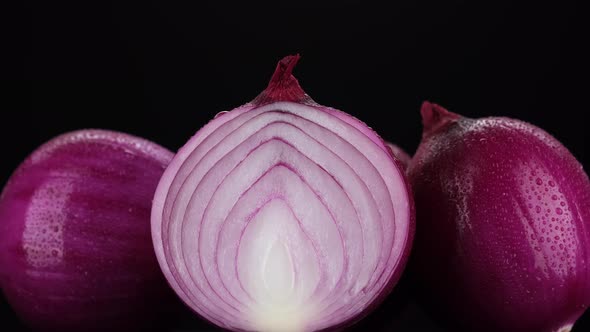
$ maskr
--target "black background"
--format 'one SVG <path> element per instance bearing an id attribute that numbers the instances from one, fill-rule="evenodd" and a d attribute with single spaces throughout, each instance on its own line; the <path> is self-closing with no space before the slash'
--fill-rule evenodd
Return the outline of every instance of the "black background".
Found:
<path id="1" fill-rule="evenodd" d="M 589 165 L 588 133 L 585 114 L 588 110 L 587 45 L 590 38 L 586 30 L 587 13 L 573 0 L 545 4 L 537 2 L 497 1 L 486 4 L 476 1 L 441 1 L 409 0 L 390 2 L 315 0 L 259 2 L 225 0 L 174 2 L 159 0 L 131 1 L 68 1 L 18 2 L 3 12 L 2 42 L 0 49 L 5 57 L 0 66 L 2 83 L 0 146 L 0 184 L 4 183 L 18 163 L 40 144 L 63 132 L 84 128 L 104 128 L 127 132 L 153 140 L 174 151 L 219 111 L 229 110 L 254 98 L 266 85 L 278 60 L 288 54 L 299 53 L 303 56 L 294 72 L 304 89 L 319 103 L 341 109 L 358 117 L 387 139 L 413 153 L 421 136 L 419 106 L 423 100 L 430 100 L 469 117 L 506 116 L 525 120 L 545 129 L 559 139 L 585 166 Z M 589 329 L 586 319 L 574 331 Z M 14 320 L 7 306 L 2 304 L 2 312 Z"/>

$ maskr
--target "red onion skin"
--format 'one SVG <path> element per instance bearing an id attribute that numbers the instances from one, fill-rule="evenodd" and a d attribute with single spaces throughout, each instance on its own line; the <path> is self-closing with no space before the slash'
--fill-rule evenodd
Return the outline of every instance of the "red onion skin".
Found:
<path id="1" fill-rule="evenodd" d="M 186 160 L 190 160 L 194 150 L 227 123 L 248 113 L 253 114 L 271 103 L 275 109 L 269 109 L 270 112 L 280 112 L 291 114 L 293 108 L 309 109 L 300 113 L 322 111 L 324 117 L 328 115 L 334 117 L 336 122 L 344 122 L 343 127 L 350 127 L 366 136 L 381 150 L 387 154 L 390 162 L 387 166 L 398 171 L 402 179 L 402 185 L 399 189 L 407 194 L 407 204 L 408 221 L 398 232 L 406 237 L 400 242 L 403 249 L 400 253 L 392 275 L 384 275 L 379 279 L 388 278 L 380 292 L 362 300 L 367 302 L 362 311 L 353 315 L 347 314 L 347 319 L 333 318 L 327 329 L 341 329 L 354 323 L 374 309 L 389 293 L 398 280 L 405 266 L 413 238 L 414 226 L 414 216 L 412 196 L 409 190 L 400 162 L 393 157 L 381 138 L 362 122 L 343 112 L 317 104 L 302 90 L 297 81 L 290 73 L 300 56 L 289 56 L 280 61 L 267 89 L 251 102 L 228 112 L 221 112 L 195 135 L 179 151 L 162 177 L 154 198 L 154 205 L 152 211 L 152 235 L 157 256 L 163 271 L 172 286 L 189 307 L 208 320 L 224 328 L 234 330 L 247 330 L 251 328 L 246 324 L 241 324 L 231 320 L 218 309 L 213 308 L 219 304 L 212 301 L 206 306 L 205 296 L 199 297 L 193 294 L 201 291 L 193 281 L 188 282 L 184 276 L 188 274 L 183 266 L 188 259 L 187 255 L 193 255 L 197 253 L 172 252 L 172 250 L 183 250 L 187 240 L 181 240 L 173 237 L 176 231 L 170 224 L 169 219 L 172 212 L 176 210 L 177 195 L 179 186 L 173 183 L 186 184 L 184 179 L 177 180 L 177 172 L 182 172 Z M 183 246 L 175 245 L 181 249 L 175 249 L 174 242 L 181 242 Z M 175 255 L 184 256 L 184 260 L 174 259 Z M 211 290 L 205 289 L 210 295 L 206 298 L 215 296 Z M 309 326 L 301 328 L 305 330 L 310 330 Z M 183 233 L 187 229 L 183 224 Z M 344 306 L 343 310 L 352 310 Z M 200 196 L 193 193 L 193 198 Z M 212 169 L 208 174 L 214 173 Z M 185 238 L 186 232 L 181 238 Z"/>
<path id="2" fill-rule="evenodd" d="M 153 143 L 130 135 L 103 130 L 82 130 L 62 135 L 46 143 L 30 155 L 11 176 L 0 198 L 0 284 L 7 300 L 23 322 L 35 330 L 44 331 L 91 331 L 144 330 L 156 323 L 175 307 L 174 298 L 160 271 L 154 254 L 150 235 L 149 218 L 152 197 L 161 174 L 172 157 L 172 153 Z"/>
<path id="3" fill-rule="evenodd" d="M 409 154 L 404 150 L 400 147 L 392 143 L 385 141 L 385 142 L 387 146 L 391 151 L 395 158 L 397 158 L 403 167 L 404 170 L 407 170 L 409 164 L 411 160 L 411 158 Z"/>
<path id="4" fill-rule="evenodd" d="M 451 326 L 481 331 L 567 331 L 590 304 L 590 183 L 580 164 L 562 144 L 546 132 L 530 124 L 513 119 L 493 117 L 474 120 L 449 112 L 437 105 L 425 102 L 422 108 L 424 127 L 423 138 L 408 172 L 415 196 L 417 215 L 417 232 L 411 264 L 425 302 L 436 315 Z"/>

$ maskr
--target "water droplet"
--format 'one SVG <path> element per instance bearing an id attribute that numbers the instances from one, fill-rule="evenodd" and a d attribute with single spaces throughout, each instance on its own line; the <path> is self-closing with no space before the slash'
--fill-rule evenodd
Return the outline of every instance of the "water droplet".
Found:
<path id="1" fill-rule="evenodd" d="M 557 195 L 553 195 L 551 196 L 552 200 L 557 200 L 558 199 Z"/>
<path id="2" fill-rule="evenodd" d="M 535 208 L 536 212 L 539 213 L 541 212 L 541 207 L 537 205 Z"/>
<path id="3" fill-rule="evenodd" d="M 555 236 L 554 239 L 557 241 L 560 239 L 559 236 Z"/>
<path id="4" fill-rule="evenodd" d="M 538 185 L 542 185 L 543 181 L 539 178 L 536 179 L 536 184 Z"/>
<path id="5" fill-rule="evenodd" d="M 560 201 L 560 204 L 563 208 L 566 204 L 566 203 L 562 201 L 561 203 Z"/>
<path id="6" fill-rule="evenodd" d="M 562 209 L 558 207 L 558 209 L 557 207 L 555 211 L 558 215 L 562 215 L 563 213 Z"/>
<path id="7" fill-rule="evenodd" d="M 548 182 L 549 186 L 554 187 L 555 185 L 555 183 L 551 180 Z"/>

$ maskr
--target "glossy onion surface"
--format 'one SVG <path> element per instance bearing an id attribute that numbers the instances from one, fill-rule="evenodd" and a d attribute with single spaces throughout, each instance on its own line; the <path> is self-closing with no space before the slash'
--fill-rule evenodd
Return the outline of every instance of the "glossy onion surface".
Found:
<path id="1" fill-rule="evenodd" d="M 172 157 L 172 153 L 153 143 L 134 136 L 103 130 L 83 130 L 65 134 L 53 139 L 40 147 L 23 162 L 10 178 L 0 197 L 0 284 L 8 301 L 21 319 L 35 330 L 48 331 L 100 331 L 145 329 L 163 316 L 173 295 L 163 277 L 154 254 L 150 234 L 150 211 L 152 198 L 161 175 Z"/>
<path id="2" fill-rule="evenodd" d="M 423 138 L 409 169 L 409 175 L 415 195 L 417 214 L 417 236 L 412 260 L 426 303 L 430 304 L 431 310 L 454 325 L 475 331 L 567 331 L 590 304 L 590 183 L 580 164 L 564 146 L 545 131 L 525 122 L 499 117 L 468 119 L 447 111 L 441 107 L 427 102 L 422 109 L 424 128 Z"/>

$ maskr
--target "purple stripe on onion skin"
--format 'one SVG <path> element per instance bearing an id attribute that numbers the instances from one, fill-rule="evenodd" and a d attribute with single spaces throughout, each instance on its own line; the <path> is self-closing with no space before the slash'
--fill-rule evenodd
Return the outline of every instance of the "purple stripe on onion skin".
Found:
<path id="1" fill-rule="evenodd" d="M 440 320 L 449 326 L 481 331 L 536 331 L 545 332 L 568 331 L 590 304 L 590 183 L 579 162 L 562 144 L 542 129 L 515 119 L 496 117 L 470 119 L 450 112 L 437 105 L 425 102 L 421 110 L 424 128 L 422 141 L 408 171 L 415 197 L 418 227 L 411 262 L 411 270 L 423 292 L 422 300 Z"/>
<path id="2" fill-rule="evenodd" d="M 289 56 L 280 61 L 267 89 L 251 102 L 232 111 L 221 113 L 193 136 L 174 158 L 162 177 L 155 195 L 152 211 L 152 231 L 155 249 L 161 267 L 173 288 L 196 313 L 225 329 L 253 331 L 311 331 L 346 327 L 363 317 L 383 300 L 397 282 L 405 266 L 413 238 L 414 226 L 413 200 L 401 165 L 376 133 L 359 120 L 341 111 L 319 105 L 304 93 L 291 73 L 300 56 Z M 315 257 L 311 266 L 301 257 Z"/>
<path id="3" fill-rule="evenodd" d="M 151 203 L 158 181 L 174 154 L 152 142 L 126 134 L 103 130 L 82 130 L 57 136 L 34 151 L 17 169 L 6 184 L 0 200 L 0 283 L 8 301 L 25 324 L 38 331 L 116 331 L 148 328 L 169 319 L 168 310 L 179 309 L 176 298 L 163 277 L 154 254 L 150 233 L 150 215 Z"/>

